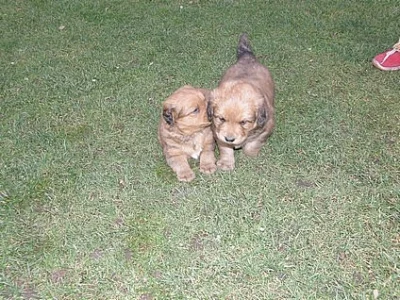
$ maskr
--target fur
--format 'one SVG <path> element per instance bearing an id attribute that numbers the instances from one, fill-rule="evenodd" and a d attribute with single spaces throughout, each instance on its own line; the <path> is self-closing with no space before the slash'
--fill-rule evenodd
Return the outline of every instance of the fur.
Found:
<path id="1" fill-rule="evenodd" d="M 237 61 L 224 74 L 217 88 L 212 91 L 208 112 L 209 117 L 212 121 L 212 129 L 220 152 L 220 156 L 217 162 L 217 166 L 223 170 L 231 170 L 235 168 L 234 150 L 242 148 L 245 154 L 249 156 L 257 156 L 261 148 L 273 131 L 275 122 L 274 119 L 274 82 L 268 69 L 257 60 L 252 50 L 246 34 L 242 34 L 237 48 Z"/>
<path id="2" fill-rule="evenodd" d="M 204 89 L 195 88 L 191 86 L 184 86 L 176 91 L 164 101 L 162 113 L 158 130 L 158 138 L 168 165 L 173 169 L 177 176 L 178 180 L 187 182 L 192 181 L 195 177 L 193 170 L 189 167 L 188 158 L 200 159 L 200 172 L 210 174 L 216 171 L 215 157 L 214 153 L 215 145 L 211 128 L 211 123 L 208 119 L 207 114 L 207 99 L 209 95 L 209 91 Z"/>

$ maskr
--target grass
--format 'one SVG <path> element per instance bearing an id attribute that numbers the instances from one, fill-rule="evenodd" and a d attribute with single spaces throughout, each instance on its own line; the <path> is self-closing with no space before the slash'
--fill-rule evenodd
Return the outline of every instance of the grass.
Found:
<path id="1" fill-rule="evenodd" d="M 36 1 L 3 1 L 1 10 L 0 177 L 0 297 L 7 299 L 399 299 L 400 256 L 399 85 L 400 72 L 381 72 L 371 67 L 370 58 L 396 42 L 397 21 L 400 8 L 396 0 L 374 1 L 247 1 Z M 194 162 L 197 179 L 189 184 L 179 183 L 165 162 L 156 138 L 156 132 L 162 100 L 183 84 L 214 88 L 225 68 L 234 62 L 237 39 L 241 32 L 248 32 L 257 56 L 270 68 L 277 85 L 277 128 L 258 158 L 252 159 L 236 152 L 237 168 L 232 172 L 218 172 L 211 176 L 202 175 Z"/>

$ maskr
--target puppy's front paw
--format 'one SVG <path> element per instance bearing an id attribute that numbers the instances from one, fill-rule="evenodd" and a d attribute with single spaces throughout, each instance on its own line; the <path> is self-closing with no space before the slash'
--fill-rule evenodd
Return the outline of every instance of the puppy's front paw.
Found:
<path id="1" fill-rule="evenodd" d="M 261 145 L 257 144 L 253 144 L 249 143 L 251 144 L 246 144 L 243 148 L 244 154 L 250 157 L 254 157 L 258 156 L 259 153 L 261 148 Z"/>
<path id="2" fill-rule="evenodd" d="M 233 162 L 231 161 L 223 160 L 219 160 L 218 162 L 217 160 L 217 165 L 219 169 L 226 171 L 230 171 L 234 169 L 235 165 L 233 160 Z"/>
<path id="3" fill-rule="evenodd" d="M 207 163 L 205 164 L 201 164 L 200 167 L 200 172 L 207 174 L 211 174 L 215 172 L 217 169 L 217 165 L 216 167 L 215 163 Z"/>
<path id="4" fill-rule="evenodd" d="M 258 156 L 258 155 L 260 151 L 260 149 L 244 148 L 243 151 L 244 149 L 244 154 L 250 157 L 254 157 Z"/>
<path id="5" fill-rule="evenodd" d="M 188 182 L 192 181 L 195 177 L 195 173 L 190 169 L 185 169 L 187 170 L 183 170 L 177 173 L 178 180 L 184 182 Z"/>

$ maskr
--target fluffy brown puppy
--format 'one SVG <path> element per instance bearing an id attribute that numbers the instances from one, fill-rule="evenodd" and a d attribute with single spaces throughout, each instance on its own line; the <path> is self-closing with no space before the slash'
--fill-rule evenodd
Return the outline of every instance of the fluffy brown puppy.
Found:
<path id="1" fill-rule="evenodd" d="M 188 86 L 184 86 L 174 92 L 171 96 L 167 98 L 163 104 L 163 111 L 159 126 L 158 133 L 159 140 L 162 146 L 164 155 L 168 164 L 177 175 L 179 180 L 188 182 L 193 180 L 195 176 L 188 163 L 188 158 L 200 159 L 200 171 L 207 174 L 214 173 L 217 168 L 215 163 L 216 161 L 214 153 L 215 144 L 211 128 L 211 123 L 207 116 L 207 95 L 209 95 L 209 91 Z"/>
<path id="2" fill-rule="evenodd" d="M 272 132 L 274 127 L 274 82 L 267 68 L 258 62 L 252 51 L 246 34 L 242 34 L 240 38 L 237 50 L 237 62 L 226 71 L 217 88 L 212 91 L 208 113 L 212 121 L 212 128 L 219 148 L 220 156 L 216 166 L 223 170 L 231 170 L 235 168 L 234 150 L 242 148 L 245 154 L 249 156 L 255 156 L 259 153 L 260 149 Z"/>

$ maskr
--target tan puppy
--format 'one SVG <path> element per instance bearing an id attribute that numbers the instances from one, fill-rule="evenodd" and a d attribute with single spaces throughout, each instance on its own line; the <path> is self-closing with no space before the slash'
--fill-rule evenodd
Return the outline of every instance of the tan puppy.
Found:
<path id="1" fill-rule="evenodd" d="M 207 95 L 209 95 L 209 91 L 188 86 L 184 86 L 174 92 L 171 96 L 167 98 L 163 104 L 163 111 L 159 126 L 158 135 L 167 163 L 174 171 L 180 181 L 191 181 L 196 177 L 188 163 L 188 158 L 200 159 L 200 171 L 207 174 L 215 173 L 216 169 L 216 161 L 214 153 L 215 144 L 211 128 L 211 123 L 207 116 Z"/>
<path id="2" fill-rule="evenodd" d="M 212 120 L 212 128 L 219 148 L 220 156 L 216 166 L 223 170 L 233 170 L 235 165 L 234 149 L 238 149 L 243 148 L 245 154 L 249 156 L 255 156 L 259 153 L 260 149 L 272 132 L 274 127 L 274 83 L 268 69 L 257 61 L 252 51 L 246 34 L 242 34 L 240 38 L 237 50 L 237 62 L 226 71 L 218 86 L 212 93 L 208 112 L 209 116 Z"/>

